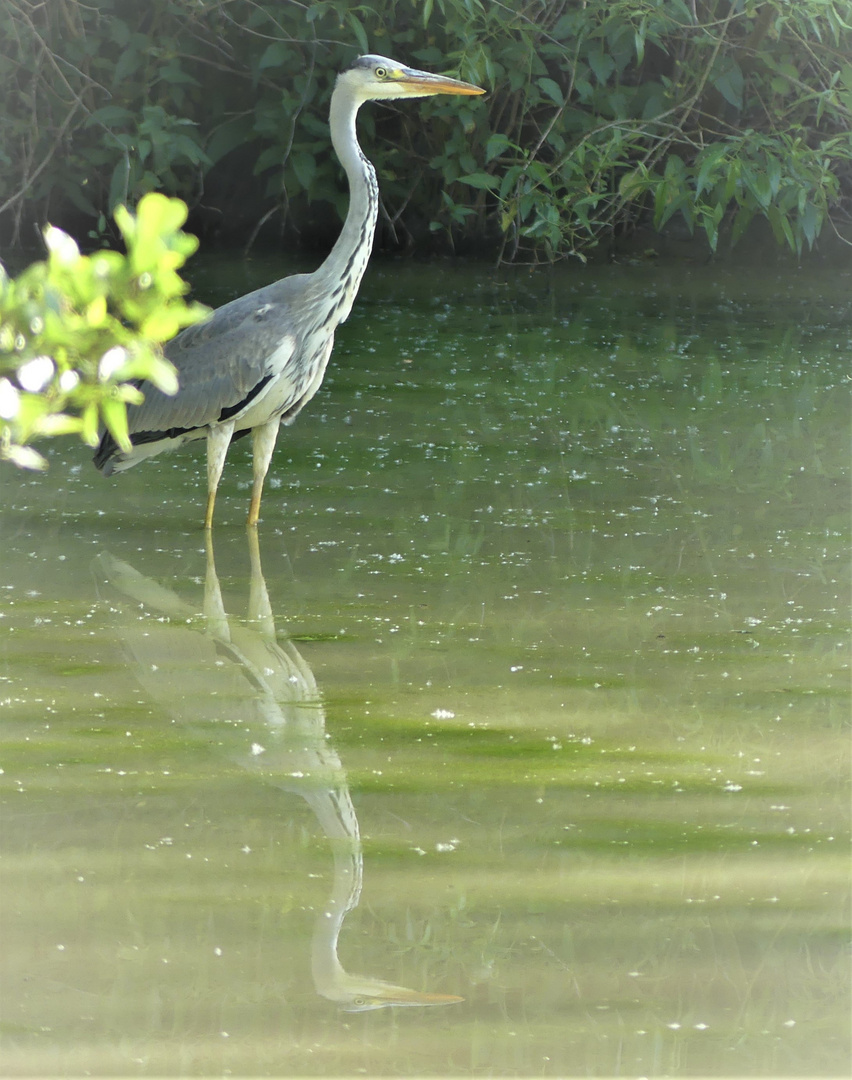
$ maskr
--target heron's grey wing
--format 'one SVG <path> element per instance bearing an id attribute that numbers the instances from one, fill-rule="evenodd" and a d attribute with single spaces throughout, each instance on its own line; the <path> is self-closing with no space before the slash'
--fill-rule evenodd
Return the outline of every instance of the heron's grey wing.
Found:
<path id="1" fill-rule="evenodd" d="M 296 308 L 301 289 L 301 275 L 277 282 L 222 306 L 201 323 L 186 329 L 165 346 L 165 356 L 177 367 L 179 386 L 176 396 L 168 396 L 149 383 L 143 383 L 144 403 L 127 409 L 130 433 L 189 430 L 207 425 L 239 411 L 242 403 L 248 403 L 270 377 L 284 371 L 297 350 L 297 337 L 294 329 Z"/>

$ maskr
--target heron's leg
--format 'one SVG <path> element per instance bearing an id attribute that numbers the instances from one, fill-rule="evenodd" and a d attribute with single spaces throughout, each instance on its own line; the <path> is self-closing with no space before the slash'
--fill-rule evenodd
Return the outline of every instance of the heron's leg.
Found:
<path id="1" fill-rule="evenodd" d="M 276 441 L 280 424 L 280 418 L 276 417 L 266 423 L 254 428 L 252 433 L 253 443 L 253 483 L 250 507 L 247 524 L 250 527 L 256 526 L 258 521 L 262 489 Z"/>
<path id="2" fill-rule="evenodd" d="M 231 420 L 220 424 L 212 425 L 208 428 L 207 449 L 208 495 L 204 526 L 208 530 L 212 528 L 213 514 L 217 489 L 223 470 L 227 453 L 235 427 L 235 421 Z"/>

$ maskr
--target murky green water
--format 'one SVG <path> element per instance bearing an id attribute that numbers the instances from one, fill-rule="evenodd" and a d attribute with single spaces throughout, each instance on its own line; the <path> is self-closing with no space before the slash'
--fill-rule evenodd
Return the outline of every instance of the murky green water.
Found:
<path id="1" fill-rule="evenodd" d="M 850 1064 L 847 933 L 849 784 L 849 381 L 852 315 L 849 274 L 730 275 L 705 269 L 618 268 L 494 281 L 483 267 L 423 268 L 374 266 L 318 398 L 281 439 L 265 493 L 258 551 L 246 541 L 249 440 L 234 447 L 221 485 L 212 552 L 204 551 L 202 446 L 145 464 L 111 483 L 98 476 L 78 445 L 53 447 L 47 476 L 4 472 L 0 648 L 3 1074 L 800 1075 L 845 1075 Z M 199 294 L 217 304 L 274 276 L 273 266 L 207 264 L 197 274 Z"/>

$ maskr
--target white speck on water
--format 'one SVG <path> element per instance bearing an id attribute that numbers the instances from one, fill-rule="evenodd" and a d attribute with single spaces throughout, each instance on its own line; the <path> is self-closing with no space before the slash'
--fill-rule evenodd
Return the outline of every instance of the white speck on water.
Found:
<path id="1" fill-rule="evenodd" d="M 436 719 L 453 719 L 455 715 L 454 711 L 438 708 L 429 715 Z"/>
<path id="2" fill-rule="evenodd" d="M 251 748 L 251 754 L 254 756 L 258 756 L 266 752 L 265 748 L 260 744 L 256 743 L 252 743 Z"/>

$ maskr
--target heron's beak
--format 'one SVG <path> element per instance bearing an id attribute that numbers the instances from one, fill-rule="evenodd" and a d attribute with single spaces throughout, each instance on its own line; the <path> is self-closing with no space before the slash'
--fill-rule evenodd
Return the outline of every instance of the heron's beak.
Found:
<path id="1" fill-rule="evenodd" d="M 436 75 L 415 69 L 402 68 L 395 72 L 395 80 L 410 96 L 430 96 L 440 94 L 469 95 L 468 96 L 485 94 L 485 90 L 472 84 L 440 75 Z"/>

